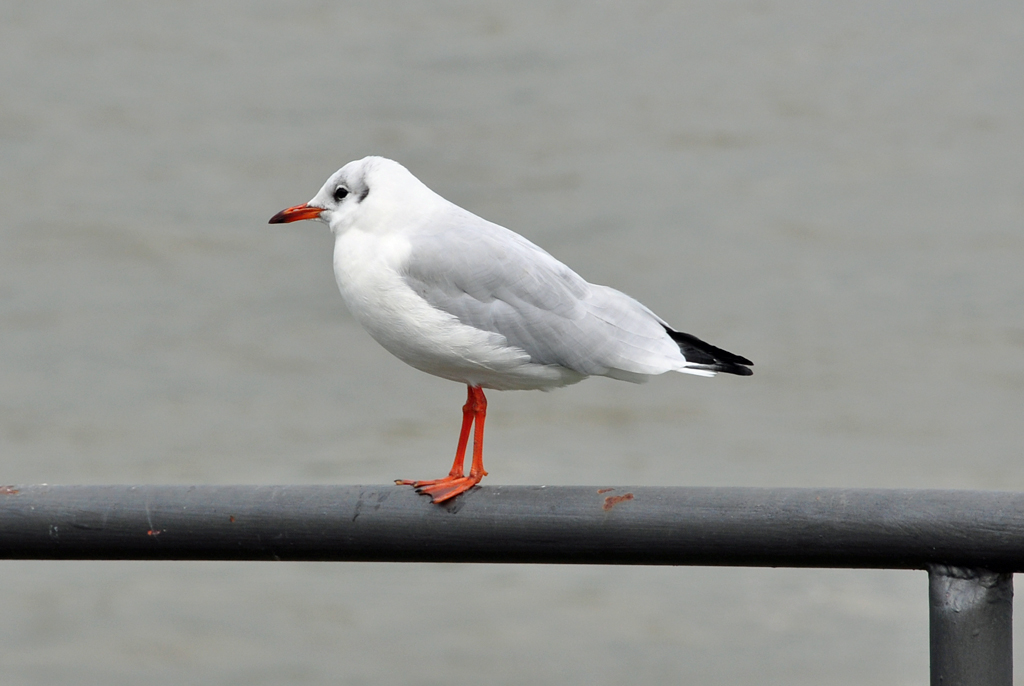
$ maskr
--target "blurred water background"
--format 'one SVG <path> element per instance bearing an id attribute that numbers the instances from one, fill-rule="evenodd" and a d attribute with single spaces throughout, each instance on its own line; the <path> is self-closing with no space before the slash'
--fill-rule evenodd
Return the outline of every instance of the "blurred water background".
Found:
<path id="1" fill-rule="evenodd" d="M 547 2 L 8 2 L 0 5 L 0 479 L 4 483 L 377 483 L 442 475 L 454 448 L 465 389 L 406 367 L 376 345 L 345 312 L 331 269 L 331 238 L 322 224 L 266 225 L 272 213 L 311 198 L 331 171 L 368 153 L 395 157 L 444 197 L 533 239 L 589 279 L 629 292 L 681 329 L 755 360 L 753 378 L 663 376 L 641 386 L 599 379 L 551 393 L 491 393 L 486 483 L 1024 488 L 1024 6 L 1018 0 L 838 3 L 801 0 L 599 3 Z M 923 684 L 927 682 L 927 584 L 924 572 L 346 564 L 5 562 L 0 565 L 0 682 L 13 685 L 514 684 Z"/>

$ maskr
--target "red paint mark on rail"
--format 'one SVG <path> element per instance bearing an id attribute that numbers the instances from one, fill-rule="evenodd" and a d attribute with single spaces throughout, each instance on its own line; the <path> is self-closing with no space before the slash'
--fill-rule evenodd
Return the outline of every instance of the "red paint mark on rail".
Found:
<path id="1" fill-rule="evenodd" d="M 602 494 L 616 490 L 613 488 L 603 488 L 603 489 L 596 490 L 598 494 Z"/>
<path id="2" fill-rule="evenodd" d="M 634 495 L 631 493 L 627 493 L 619 496 L 609 496 L 605 498 L 603 509 L 607 511 L 610 510 L 621 502 L 629 501 L 634 499 Z"/>
<path id="3" fill-rule="evenodd" d="M 0 495 L 10 495 L 19 494 L 20 490 L 12 486 L 0 486 Z"/>

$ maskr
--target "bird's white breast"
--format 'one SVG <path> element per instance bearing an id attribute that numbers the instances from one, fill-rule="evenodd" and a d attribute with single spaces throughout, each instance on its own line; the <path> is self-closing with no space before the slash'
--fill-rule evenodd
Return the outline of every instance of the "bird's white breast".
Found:
<path id="1" fill-rule="evenodd" d="M 413 367 L 441 377 L 469 384 L 495 388 L 542 388 L 563 385 L 584 378 L 566 378 L 569 371 L 531 364 L 527 352 L 507 345 L 504 336 L 462 324 L 456 317 L 433 307 L 412 289 L 403 277 L 403 269 L 410 256 L 410 243 L 400 232 L 376 233 L 353 227 L 337 236 L 334 254 L 334 269 L 340 292 L 353 315 L 384 348 Z"/>

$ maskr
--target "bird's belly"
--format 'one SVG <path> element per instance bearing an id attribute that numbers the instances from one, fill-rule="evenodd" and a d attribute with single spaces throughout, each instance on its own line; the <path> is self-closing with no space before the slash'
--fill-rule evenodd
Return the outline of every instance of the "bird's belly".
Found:
<path id="1" fill-rule="evenodd" d="M 586 376 L 558 365 L 542 365 L 531 362 L 529 354 L 517 347 L 509 346 L 503 336 L 463 324 L 454 316 L 433 307 L 411 289 L 401 276 L 402 242 L 396 238 L 394 245 L 382 245 L 383 238 L 355 236 L 349 241 L 350 234 L 344 234 L 336 243 L 334 266 L 339 289 L 350 311 L 374 339 L 399 359 L 424 372 L 466 384 L 502 390 L 551 388 L 578 382 Z M 367 246 L 368 239 L 373 239 L 375 244 Z"/>

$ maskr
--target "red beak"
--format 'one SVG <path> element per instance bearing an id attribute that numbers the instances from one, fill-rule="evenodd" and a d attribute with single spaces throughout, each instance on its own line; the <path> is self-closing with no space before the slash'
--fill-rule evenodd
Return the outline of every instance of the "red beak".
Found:
<path id="1" fill-rule="evenodd" d="M 324 210 L 321 208 L 313 207 L 306 204 L 302 204 L 285 209 L 273 216 L 269 221 L 270 224 L 288 223 L 296 221 L 305 220 L 318 219 L 320 215 Z"/>

